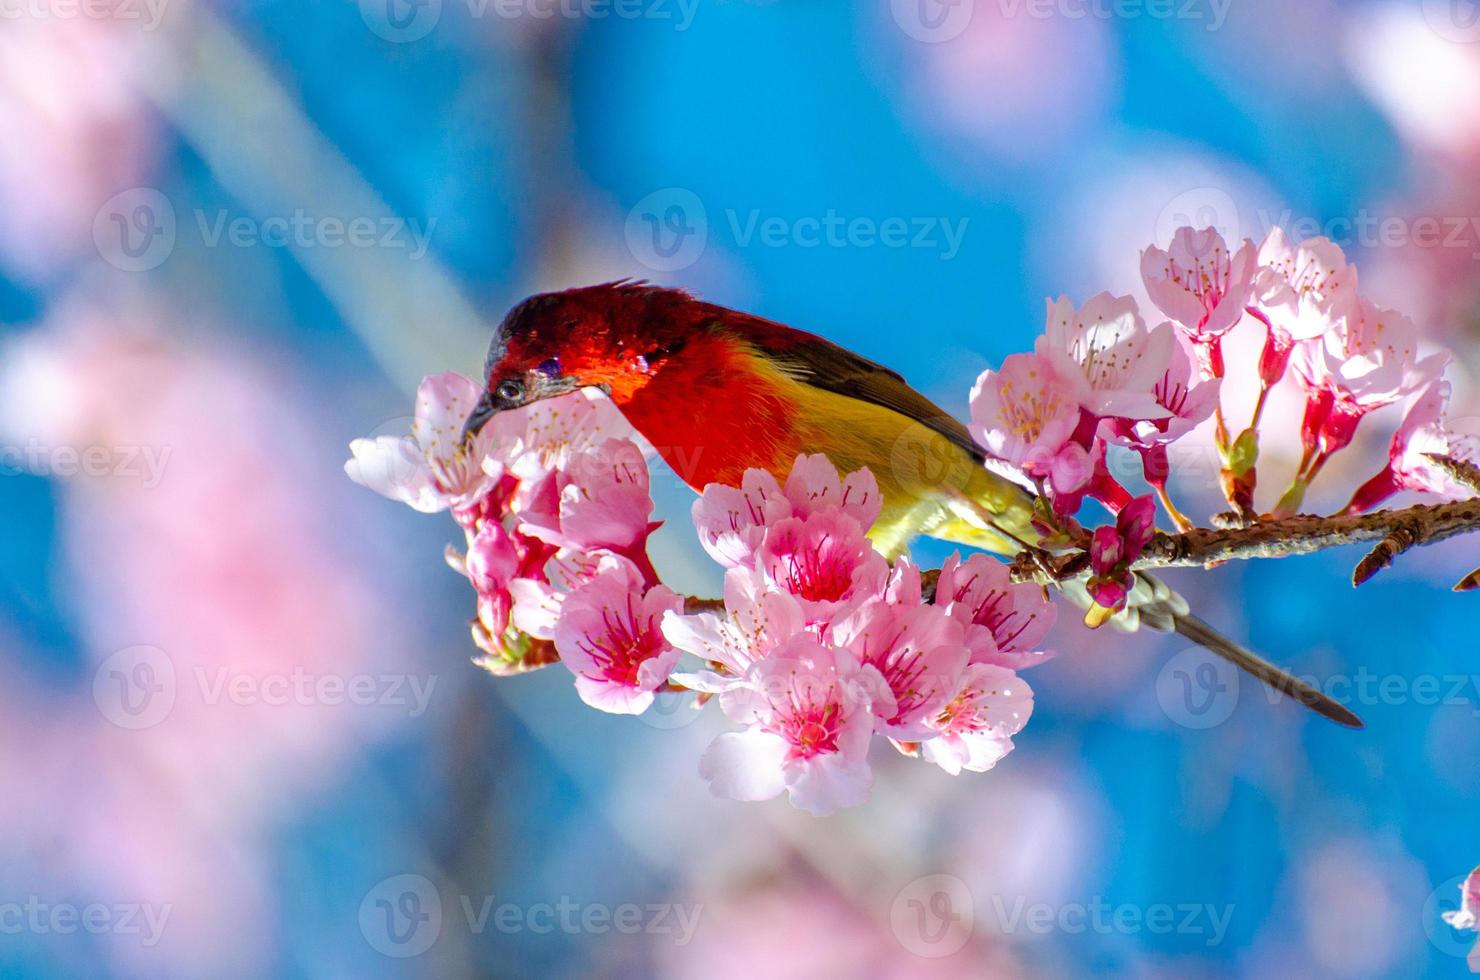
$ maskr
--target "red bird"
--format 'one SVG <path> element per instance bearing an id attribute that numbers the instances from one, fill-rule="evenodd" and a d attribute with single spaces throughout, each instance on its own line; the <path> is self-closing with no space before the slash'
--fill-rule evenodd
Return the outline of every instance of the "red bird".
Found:
<path id="1" fill-rule="evenodd" d="M 811 333 L 699 300 L 680 290 L 624 281 L 531 296 L 511 310 L 492 338 L 485 366 L 485 395 L 466 425 L 474 433 L 495 413 L 584 387 L 602 388 L 681 479 L 697 491 L 713 481 L 738 486 L 747 468 L 766 469 L 783 482 L 798 454 L 824 453 L 844 472 L 867 466 L 879 483 L 885 507 L 870 535 L 880 551 L 893 558 L 918 533 L 1011 555 L 1040 541 L 1031 521 L 1033 498 L 1028 491 L 984 468 L 982 454 L 962 424 L 906 383 L 899 374 Z M 1186 601 L 1154 577 L 1142 574 L 1125 612 L 1111 621 L 1123 629 L 1175 630 L 1327 717 L 1354 728 L 1363 725 L 1350 710 L 1234 643 L 1189 613 Z M 1089 601 L 1081 583 L 1068 583 L 1066 593 L 1082 603 Z"/>

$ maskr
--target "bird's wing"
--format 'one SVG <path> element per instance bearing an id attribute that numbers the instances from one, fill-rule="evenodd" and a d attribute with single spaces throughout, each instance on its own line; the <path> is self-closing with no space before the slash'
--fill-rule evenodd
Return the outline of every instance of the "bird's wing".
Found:
<path id="1" fill-rule="evenodd" d="M 888 368 L 818 336 L 783 327 L 787 331 L 783 342 L 756 344 L 766 357 L 785 373 L 801 383 L 889 409 L 935 431 L 977 460 L 982 460 L 982 452 L 973 441 L 964 425 L 908 384 L 902 376 Z"/>

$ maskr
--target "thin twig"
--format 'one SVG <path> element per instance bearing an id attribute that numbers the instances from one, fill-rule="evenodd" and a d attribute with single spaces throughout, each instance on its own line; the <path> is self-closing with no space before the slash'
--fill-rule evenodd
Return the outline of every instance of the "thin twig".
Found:
<path id="1" fill-rule="evenodd" d="M 1424 528 L 1417 524 L 1402 524 L 1395 528 L 1357 564 L 1353 574 L 1353 587 L 1362 585 L 1381 570 L 1391 565 L 1398 555 L 1417 545 L 1424 543 Z"/>

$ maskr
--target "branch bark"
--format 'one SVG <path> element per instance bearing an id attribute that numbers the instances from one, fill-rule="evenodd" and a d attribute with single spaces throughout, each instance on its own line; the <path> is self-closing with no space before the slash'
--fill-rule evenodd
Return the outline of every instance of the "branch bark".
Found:
<path id="1" fill-rule="evenodd" d="M 1232 560 L 1286 557 L 1312 553 L 1334 547 L 1367 542 L 1388 542 L 1396 533 L 1399 540 L 1392 542 L 1391 557 L 1413 545 L 1438 543 L 1451 537 L 1480 530 L 1480 497 L 1454 502 L 1331 517 L 1300 515 L 1285 519 L 1260 521 L 1241 527 L 1218 529 L 1199 528 L 1180 534 L 1159 533 L 1131 567 L 1135 569 L 1206 566 Z M 1014 580 L 1044 583 L 1073 577 L 1083 567 L 1082 555 L 1076 552 L 1065 556 L 1019 555 L 1012 567 Z"/>

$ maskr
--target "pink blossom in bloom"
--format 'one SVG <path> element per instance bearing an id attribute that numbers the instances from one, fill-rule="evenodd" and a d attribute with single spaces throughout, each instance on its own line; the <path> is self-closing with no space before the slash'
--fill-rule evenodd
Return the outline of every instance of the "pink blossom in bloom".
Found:
<path id="1" fill-rule="evenodd" d="M 1155 419 L 1166 414 L 1151 394 L 1172 353 L 1173 338 L 1170 332 L 1149 332 L 1131 296 L 1116 297 L 1103 292 L 1092 297 L 1078 311 L 1065 296 L 1048 303 L 1045 333 L 1038 339 L 1036 351 L 1053 365 L 1054 373 L 1067 384 L 1081 408 L 1092 415 Z"/>
<path id="2" fill-rule="evenodd" d="M 835 510 L 855 520 L 867 532 L 877 519 L 882 506 L 882 499 L 876 480 L 868 469 L 864 468 L 841 477 L 833 463 L 824 454 L 798 455 L 785 487 L 785 493 L 792 506 L 794 516 L 805 518 L 821 511 Z"/>
<path id="3" fill-rule="evenodd" d="M 1388 465 L 1356 491 L 1344 512 L 1355 513 L 1372 509 L 1399 491 L 1408 490 L 1430 493 L 1448 499 L 1459 499 L 1471 495 L 1472 491 L 1452 479 L 1445 471 L 1430 460 L 1428 455 L 1448 455 L 1480 466 L 1480 434 L 1455 432 L 1445 425 L 1444 418 L 1450 395 L 1450 383 L 1441 379 L 1433 379 L 1411 399 L 1404 418 L 1390 444 Z"/>
<path id="4" fill-rule="evenodd" d="M 675 675 L 675 682 L 695 690 L 718 693 L 742 681 L 752 667 L 788 639 L 803 632 L 807 625 L 800 602 L 789 593 L 769 587 L 755 569 L 733 568 L 726 573 L 724 587 L 725 617 L 706 612 L 693 615 L 669 614 L 663 622 L 664 637 L 676 648 L 717 666 L 720 670 L 703 670 L 690 674 Z"/>
<path id="5" fill-rule="evenodd" d="M 1255 280 L 1255 300 L 1277 328 L 1296 341 L 1316 339 L 1334 327 L 1350 310 L 1357 298 L 1357 273 L 1355 267 L 1348 264 L 1340 247 L 1324 237 L 1307 239 L 1292 248 L 1282 228 L 1275 226 L 1267 235 L 1259 250 L 1259 270 Z"/>
<path id="6" fill-rule="evenodd" d="M 1321 337 L 1298 345 L 1291 360 L 1295 374 L 1308 396 L 1302 436 L 1306 447 L 1318 447 L 1327 454 L 1348 446 L 1361 419 L 1369 412 L 1392 403 L 1441 374 L 1448 355 L 1438 355 L 1417 361 L 1418 332 L 1411 319 L 1397 311 L 1382 309 L 1361 296 L 1342 319 Z"/>
<path id="7" fill-rule="evenodd" d="M 427 377 L 418 388 L 412 434 L 404 437 L 386 436 L 351 441 L 352 458 L 343 465 L 349 478 L 386 497 L 406 503 L 418 511 L 430 513 L 473 505 L 492 482 L 482 466 L 495 434 L 488 428 L 464 445 L 463 427 L 482 393 L 477 383 L 452 371 Z"/>
<path id="8" fill-rule="evenodd" d="M 1033 705 L 1033 691 L 1012 670 L 995 664 L 977 663 L 965 668 L 959 689 L 927 726 L 934 734 L 919 745 L 919 756 L 955 776 L 963 770 L 985 773 L 1013 749 L 1012 737 L 1024 727 L 1030 717 Z"/>
<path id="9" fill-rule="evenodd" d="M 511 621 L 517 629 L 537 639 L 552 640 L 566 596 L 591 580 L 608 567 L 630 560 L 605 550 L 583 551 L 546 547 L 543 553 L 531 549 L 523 566 L 520 575 L 508 582 L 508 588 L 512 604 Z"/>
<path id="10" fill-rule="evenodd" d="M 1129 568 L 1155 536 L 1155 499 L 1149 494 L 1129 502 L 1118 514 L 1116 525 L 1098 527 L 1092 535 L 1090 551 L 1092 574 L 1086 585 L 1100 610 L 1120 610 L 1135 582 Z"/>
<path id="11" fill-rule="evenodd" d="M 629 562 L 619 559 L 566 597 L 554 633 L 554 644 L 562 662 L 574 673 L 577 692 L 585 703 L 600 710 L 621 714 L 640 714 L 652 704 L 655 691 L 667 680 L 681 654 L 665 641 L 661 626 L 665 613 L 682 611 L 683 599 L 661 584 L 648 587 L 641 572 Z"/>
<path id="12" fill-rule="evenodd" d="M 741 488 L 716 483 L 707 485 L 692 507 L 692 517 L 705 551 L 717 562 L 727 567 L 738 567 L 750 563 L 764 538 L 768 527 L 790 516 L 793 508 L 775 478 L 766 470 L 748 469 L 744 475 Z"/>
<path id="13" fill-rule="evenodd" d="M 522 532 L 556 546 L 575 550 L 608 549 L 625 554 L 644 542 L 651 529 L 649 519 L 653 510 L 648 466 L 639 447 L 627 439 L 609 439 L 565 460 L 565 469 L 552 472 L 534 483 L 532 492 L 521 496 L 516 504 Z"/>
<path id="14" fill-rule="evenodd" d="M 691 511 L 704 549 L 719 563 L 731 568 L 751 563 L 769 527 L 789 517 L 805 518 L 821 510 L 836 510 L 854 519 L 865 532 L 871 528 L 883 503 L 875 479 L 866 468 L 841 477 L 825 455 L 798 455 L 784 489 L 769 472 L 759 469 L 746 470 L 740 489 L 716 483 L 707 485 Z"/>
<path id="15" fill-rule="evenodd" d="M 746 685 L 730 688 L 720 695 L 720 705 L 729 719 L 749 726 L 745 731 L 719 735 L 701 757 L 699 771 L 716 795 L 747 801 L 771 799 L 786 790 L 793 805 L 819 816 L 867 801 L 873 779 L 866 757 L 874 725 L 873 701 L 891 698 L 887 687 L 875 668 L 859 664 L 849 651 L 825 647 L 809 636 L 795 636 L 750 670 Z"/>
<path id="16" fill-rule="evenodd" d="M 863 663 L 877 668 L 893 695 L 892 702 L 874 702 L 879 731 L 895 739 L 914 740 L 928 735 L 926 724 L 957 691 L 968 656 L 963 626 L 944 610 L 933 605 L 895 606 L 881 600 L 868 603 L 831 623 L 826 636 L 832 645 L 847 648 Z"/>
<path id="17" fill-rule="evenodd" d="M 1141 273 L 1148 295 L 1162 312 L 1181 326 L 1192 339 L 1205 340 L 1218 336 L 1239 322 L 1249 301 L 1258 264 L 1257 249 L 1247 238 L 1237 252 L 1231 254 L 1221 234 L 1211 227 L 1198 230 L 1184 226 L 1174 233 L 1169 250 L 1163 250 L 1154 245 L 1141 252 Z"/>
<path id="18" fill-rule="evenodd" d="M 973 434 L 989 455 L 1012 469 L 1030 485 L 1037 480 L 1047 481 L 1056 493 L 1067 494 L 1082 489 L 1089 480 L 1093 469 L 1089 451 L 1074 438 L 1081 421 L 1081 410 L 1072 388 L 1057 376 L 1049 359 L 1038 354 L 1015 354 L 1005 358 L 999 371 L 985 370 L 975 384 L 970 399 Z"/>
<path id="19" fill-rule="evenodd" d="M 806 518 L 787 518 L 769 529 L 757 557 L 758 567 L 767 584 L 798 597 L 809 623 L 823 622 L 847 608 L 881 595 L 888 581 L 888 562 L 875 550 L 857 520 L 837 511 L 819 511 Z"/>
<path id="20" fill-rule="evenodd" d="M 494 415 L 483 431 L 491 433 L 493 451 L 485 462 L 485 468 L 493 475 L 507 470 L 526 483 L 537 482 L 550 472 L 572 470 L 572 460 L 612 439 L 640 439 L 633 427 L 606 396 L 593 389 L 581 389 L 559 397 L 540 400 L 518 409 L 500 412 Z"/>
<path id="21" fill-rule="evenodd" d="M 1040 586 L 1030 583 L 1012 583 L 1006 563 L 979 553 L 962 562 L 956 553 L 948 557 L 942 565 L 936 587 L 935 602 L 966 627 L 964 640 L 972 663 L 989 663 L 1017 670 L 1033 666 L 1051 658 L 1053 653 L 1040 648 L 1056 618 L 1056 608 Z"/>
<path id="22" fill-rule="evenodd" d="M 1110 441 L 1135 450 L 1141 454 L 1146 475 L 1153 486 L 1164 487 L 1169 471 L 1166 445 L 1183 437 L 1211 416 L 1218 405 L 1222 378 L 1206 378 L 1197 368 L 1187 340 L 1177 335 L 1172 346 L 1170 357 L 1153 387 L 1153 398 L 1166 413 L 1163 417 L 1151 419 L 1117 418 L 1107 420 L 1102 430 Z M 1162 324 L 1153 330 L 1172 330 L 1168 324 Z"/>
<path id="23" fill-rule="evenodd" d="M 1279 226 L 1270 230 L 1259 250 L 1260 269 L 1255 278 L 1252 311 L 1267 327 L 1267 339 L 1260 357 L 1258 374 L 1266 389 L 1283 378 L 1295 343 L 1319 338 L 1336 325 L 1357 302 L 1357 273 L 1355 267 L 1348 265 L 1341 249 L 1324 237 L 1308 239 L 1293 247 Z"/>

